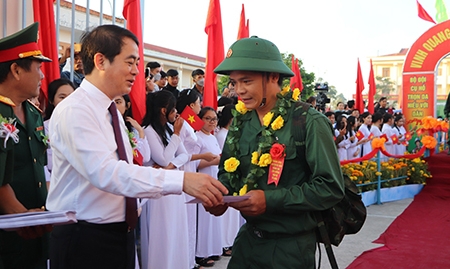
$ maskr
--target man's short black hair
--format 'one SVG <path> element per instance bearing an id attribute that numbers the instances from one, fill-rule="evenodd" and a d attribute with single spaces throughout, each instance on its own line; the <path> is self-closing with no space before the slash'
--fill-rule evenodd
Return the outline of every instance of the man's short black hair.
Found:
<path id="1" fill-rule="evenodd" d="M 174 77 L 178 75 L 179 74 L 177 70 L 173 69 L 169 69 L 167 72 L 167 76 L 172 77 Z"/>
<path id="2" fill-rule="evenodd" d="M 195 77 L 195 76 L 199 75 L 203 75 L 205 74 L 203 70 L 201 69 L 195 69 L 194 72 L 193 70 L 191 75 L 194 79 Z"/>
<path id="3" fill-rule="evenodd" d="M 347 103 L 348 108 L 351 109 L 354 107 L 355 103 L 355 101 L 353 100 L 349 100 Z"/>
<path id="4" fill-rule="evenodd" d="M 148 62 L 146 66 L 147 67 L 149 67 L 151 69 L 157 68 L 162 66 L 157 62 Z"/>
<path id="5" fill-rule="evenodd" d="M 167 73 L 161 70 L 159 73 L 160 73 L 161 77 L 162 80 L 164 78 L 167 77 Z"/>
<path id="6" fill-rule="evenodd" d="M 381 97 L 379 100 L 379 102 L 386 100 L 387 100 L 387 97 Z"/>
<path id="7" fill-rule="evenodd" d="M 139 47 L 139 42 L 136 36 L 130 31 L 122 27 L 115 25 L 102 25 L 95 28 L 91 31 L 83 34 L 81 43 L 83 44 L 81 50 L 81 56 L 85 74 L 90 75 L 94 68 L 94 55 L 97 53 L 102 53 L 108 60 L 111 64 L 113 62 L 115 57 L 121 53 L 122 47 L 124 44 L 124 38 L 131 38 Z"/>

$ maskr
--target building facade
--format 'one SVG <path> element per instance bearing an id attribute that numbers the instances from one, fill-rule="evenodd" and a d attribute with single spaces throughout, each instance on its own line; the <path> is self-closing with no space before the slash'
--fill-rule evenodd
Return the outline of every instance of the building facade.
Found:
<path id="1" fill-rule="evenodd" d="M 375 77 L 389 78 L 389 80 L 393 82 L 394 89 L 389 96 L 387 96 L 390 103 L 397 103 L 399 100 L 399 95 L 402 94 L 402 78 L 404 61 L 405 61 L 408 50 L 407 48 L 403 48 L 397 53 L 373 57 L 372 60 L 373 68 Z M 443 108 L 450 90 L 450 55 L 440 60 L 440 62 L 436 68 L 436 79 L 435 83 L 437 115 L 443 115 Z M 366 99 L 367 95 L 363 98 Z"/>

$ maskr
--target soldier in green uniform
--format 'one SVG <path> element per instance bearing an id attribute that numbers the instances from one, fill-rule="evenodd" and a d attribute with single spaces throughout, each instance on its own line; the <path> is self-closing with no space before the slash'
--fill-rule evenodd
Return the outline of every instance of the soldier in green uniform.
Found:
<path id="1" fill-rule="evenodd" d="M 237 40 L 230 48 L 226 58 L 214 71 L 219 74 L 229 75 L 237 93 L 241 100 L 236 107 L 235 117 L 229 130 L 219 166 L 219 180 L 228 188 L 229 192 L 249 196 L 247 200 L 225 204 L 206 209 L 214 215 L 222 215 L 229 206 L 238 209 L 247 221 L 241 228 L 235 240 L 228 268 L 277 268 L 315 268 L 315 259 L 316 237 L 314 230 L 317 225 L 313 215 L 314 211 L 328 209 L 344 197 L 344 185 L 339 161 L 333 139 L 332 127 L 326 117 L 310 107 L 296 105 L 300 91 L 281 88 L 283 78 L 294 76 L 292 72 L 282 61 L 278 48 L 270 41 L 255 37 Z M 295 125 L 294 110 L 303 107 L 306 112 L 303 123 Z M 305 141 L 297 141 L 292 134 L 297 131 L 305 132 Z M 304 147 L 304 150 L 296 151 L 297 147 Z"/>
<path id="2" fill-rule="evenodd" d="M 2 116 L 15 126 L 14 138 L 11 134 L 6 141 L 6 148 L 2 142 L 1 158 L 3 171 L 2 175 L 7 184 L 2 186 L 0 192 L 1 208 L 2 214 L 20 213 L 32 210 L 44 210 L 47 192 L 43 167 L 46 165 L 46 144 L 42 118 L 38 109 L 27 100 L 39 95 L 41 81 L 44 77 L 40 69 L 42 62 L 51 61 L 50 59 L 42 55 L 37 45 L 38 31 L 38 24 L 34 23 L 28 27 L 12 35 L 0 40 L 0 93 L 5 101 L 0 106 Z M 0 231 L 0 267 L 9 268 L 47 268 L 48 250 L 48 244 L 47 233 L 43 236 L 46 226 L 34 226 L 23 228 L 17 232 Z M 7 194 L 8 199 L 6 202 L 3 194 Z M 7 132 L 14 128 L 9 127 Z M 10 160 L 12 155 L 14 160 Z"/>

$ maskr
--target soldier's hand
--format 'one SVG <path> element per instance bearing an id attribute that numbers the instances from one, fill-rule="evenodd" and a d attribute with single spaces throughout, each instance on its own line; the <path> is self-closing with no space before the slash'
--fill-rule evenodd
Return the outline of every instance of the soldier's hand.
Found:
<path id="1" fill-rule="evenodd" d="M 228 190 L 217 180 L 210 176 L 206 174 L 198 173 L 186 172 L 184 173 L 183 190 L 184 192 L 190 195 L 200 199 L 205 207 L 211 207 L 216 206 L 223 203 L 223 194 L 227 194 Z"/>
<path id="2" fill-rule="evenodd" d="M 264 213 L 266 210 L 266 201 L 264 191 L 260 190 L 252 190 L 246 194 L 246 196 L 250 196 L 250 198 L 242 201 L 230 203 L 228 205 L 240 211 L 243 215 L 252 216 L 257 216 Z"/>
<path id="3" fill-rule="evenodd" d="M 225 212 L 228 208 L 228 205 L 226 204 L 221 204 L 216 206 L 210 207 L 204 206 L 205 210 L 209 212 L 211 214 L 215 216 L 220 216 L 225 213 Z"/>

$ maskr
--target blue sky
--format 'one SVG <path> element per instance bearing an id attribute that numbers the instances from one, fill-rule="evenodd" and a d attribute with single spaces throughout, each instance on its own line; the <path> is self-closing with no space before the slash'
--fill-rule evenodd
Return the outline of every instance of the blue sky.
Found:
<path id="1" fill-rule="evenodd" d="M 246 16 L 250 21 L 250 34 L 273 41 L 283 53 L 292 53 L 303 62 L 304 66 L 308 72 L 315 72 L 317 77 L 322 77 L 348 98 L 355 92 L 357 60 L 359 56 L 366 89 L 369 70 L 369 61 L 371 57 L 399 52 L 401 48 L 411 47 L 414 41 L 435 24 L 420 19 L 417 15 L 416 0 L 261 0 L 222 0 L 221 5 L 225 47 L 225 52 L 236 39 L 242 3 L 245 4 Z M 144 37 L 145 42 L 201 56 L 206 56 L 207 38 L 204 30 L 209 0 L 167 0 L 163 1 L 145 0 Z M 418 0 L 433 18 L 435 17 L 435 0 Z M 117 17 L 121 13 L 122 5 L 118 3 L 116 10 Z M 450 9 L 450 0 L 444 0 L 445 5 Z M 109 4 L 105 3 L 104 7 L 106 11 Z"/>

